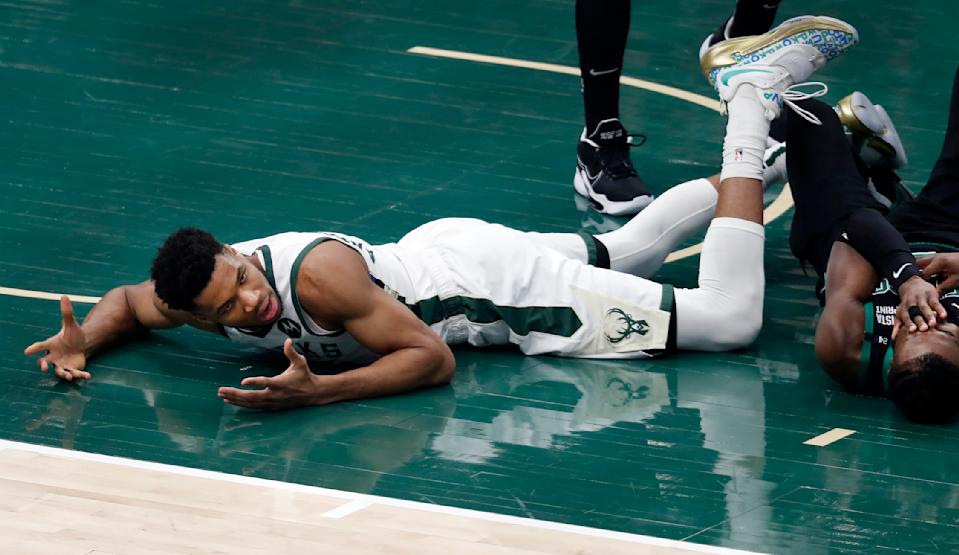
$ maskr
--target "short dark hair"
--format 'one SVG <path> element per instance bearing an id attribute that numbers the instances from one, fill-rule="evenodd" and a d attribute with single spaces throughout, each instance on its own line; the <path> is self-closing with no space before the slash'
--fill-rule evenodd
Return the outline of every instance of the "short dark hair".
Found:
<path id="1" fill-rule="evenodd" d="M 909 420 L 920 423 L 931 424 L 945 423 L 953 419 L 959 411 L 959 367 L 940 355 L 933 353 L 926 353 L 899 364 L 893 364 L 889 373 L 889 394 L 891 399 Z"/>
<path id="2" fill-rule="evenodd" d="M 210 281 L 215 265 L 215 256 L 224 252 L 224 245 L 219 242 L 209 233 L 197 228 L 188 227 L 179 229 L 170 235 L 159 249 L 151 268 L 151 277 L 155 285 L 155 291 L 159 298 L 172 309 L 190 311 L 195 309 L 194 300 Z"/>

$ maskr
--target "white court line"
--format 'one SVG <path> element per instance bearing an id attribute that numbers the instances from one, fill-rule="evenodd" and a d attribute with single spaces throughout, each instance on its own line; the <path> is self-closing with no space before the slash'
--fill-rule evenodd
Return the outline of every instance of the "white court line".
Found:
<path id="1" fill-rule="evenodd" d="M 321 516 L 328 518 L 338 519 L 353 514 L 374 504 L 373 501 L 366 499 L 356 499 L 323 513 Z"/>
<path id="2" fill-rule="evenodd" d="M 637 544 L 688 550 L 703 553 L 731 555 L 759 555 L 754 552 L 628 533 L 506 515 L 364 494 L 204 470 L 50 447 L 0 439 L 0 452 L 6 449 L 25 451 L 68 459 L 89 461 L 166 473 L 296 492 L 365 502 L 369 505 L 374 504 L 443 514 L 485 521 L 503 523 L 615 540 Z M 339 509 L 353 504 L 348 503 Z"/>
<path id="3" fill-rule="evenodd" d="M 834 428 L 834 429 L 814 437 L 802 443 L 805 445 L 819 446 L 820 447 L 825 446 L 856 433 L 854 430 L 851 430 L 839 428 Z"/>

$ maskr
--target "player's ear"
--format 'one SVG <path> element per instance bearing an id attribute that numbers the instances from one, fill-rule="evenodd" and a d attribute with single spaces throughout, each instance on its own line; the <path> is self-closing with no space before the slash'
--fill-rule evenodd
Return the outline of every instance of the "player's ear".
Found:
<path id="1" fill-rule="evenodd" d="M 191 312 L 191 315 L 199 322 L 205 324 L 211 325 L 216 323 L 214 320 L 204 315 L 197 312 Z"/>

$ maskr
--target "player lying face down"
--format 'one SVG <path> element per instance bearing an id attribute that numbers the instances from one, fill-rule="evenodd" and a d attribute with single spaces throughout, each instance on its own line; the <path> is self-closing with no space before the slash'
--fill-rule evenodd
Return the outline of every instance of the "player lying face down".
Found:
<path id="1" fill-rule="evenodd" d="M 455 365 L 448 344 L 515 345 L 523 354 L 626 359 L 645 359 L 680 349 L 720 351 L 747 347 L 758 335 L 762 319 L 764 279 L 762 209 L 763 156 L 770 125 L 782 109 L 783 92 L 856 42 L 855 29 L 840 21 L 814 17 L 791 22 L 785 38 L 774 33 L 753 43 L 772 52 L 753 67 L 719 60 L 707 73 L 728 109 L 729 118 L 714 217 L 703 241 L 698 288 L 676 288 L 634 275 L 638 227 L 630 226 L 598 236 L 525 232 L 472 219 L 442 219 L 419 226 L 396 243 L 373 246 L 358 238 L 332 232 L 285 233 L 224 247 L 206 232 L 188 228 L 173 233 L 159 250 L 149 281 L 108 291 L 79 327 L 68 300 L 62 299 L 63 328 L 59 334 L 26 348 L 27 355 L 41 355 L 37 364 L 68 380 L 91 377 L 85 369 L 87 357 L 138 331 L 189 324 L 236 341 L 285 351 L 291 365 L 280 376 L 245 378 L 240 384 L 261 389 L 220 388 L 220 394 L 226 402 L 254 408 L 276 409 L 398 393 L 450 381 Z M 313 375 L 308 368 L 311 363 L 351 368 L 335 375 Z"/>

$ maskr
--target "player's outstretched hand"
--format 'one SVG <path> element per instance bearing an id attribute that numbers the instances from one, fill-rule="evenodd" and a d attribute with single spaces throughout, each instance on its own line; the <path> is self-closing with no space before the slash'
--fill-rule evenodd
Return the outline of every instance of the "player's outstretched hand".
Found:
<path id="1" fill-rule="evenodd" d="M 71 381 L 91 378 L 90 373 L 85 371 L 86 361 L 85 351 L 86 347 L 86 339 L 83 331 L 74 316 L 72 304 L 67 296 L 63 295 L 60 300 L 60 308 L 62 319 L 62 325 L 59 332 L 45 340 L 36 342 L 26 348 L 23 353 L 27 356 L 42 355 L 36 361 L 41 371 L 46 372 L 52 364 L 56 376 L 61 379 Z"/>
<path id="2" fill-rule="evenodd" d="M 937 325 L 937 319 L 946 320 L 947 312 L 939 301 L 939 295 L 936 287 L 919 276 L 914 276 L 903 283 L 899 288 L 900 301 L 897 311 L 892 336 L 896 337 L 901 329 L 911 332 L 920 331 L 927 331 Z M 918 314 L 914 308 L 910 315 L 910 307 L 918 307 Z"/>
<path id="3" fill-rule="evenodd" d="M 249 377 L 242 380 L 240 385 L 256 387 L 261 389 L 242 389 L 230 387 L 220 387 L 218 394 L 225 402 L 246 408 L 268 410 L 281 410 L 317 404 L 318 394 L 322 377 L 315 375 L 310 371 L 306 358 L 294 349 L 291 340 L 287 339 L 284 344 L 284 353 L 290 361 L 289 367 L 282 373 L 273 377 Z"/>
<path id="4" fill-rule="evenodd" d="M 917 259 L 917 264 L 922 270 L 924 275 L 929 277 L 938 276 L 940 281 L 937 287 L 940 296 L 959 287 L 959 253 L 938 253 L 933 255 L 921 257 Z"/>

